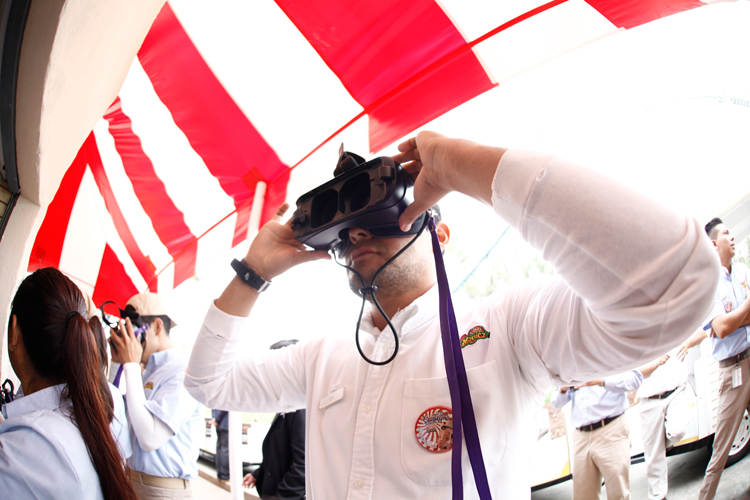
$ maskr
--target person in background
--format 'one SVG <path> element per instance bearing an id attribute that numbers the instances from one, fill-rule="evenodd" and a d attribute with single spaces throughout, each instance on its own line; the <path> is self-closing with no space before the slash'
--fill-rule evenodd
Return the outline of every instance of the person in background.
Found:
<path id="1" fill-rule="evenodd" d="M 248 487 L 255 487 L 261 499 L 300 500 L 305 498 L 305 410 L 301 409 L 294 412 L 276 414 L 262 445 L 263 457 L 262 464 L 254 471 L 243 478 L 243 486 Z M 296 344 L 298 340 L 287 340 L 275 343 L 271 346 L 272 350 Z"/>
<path id="2" fill-rule="evenodd" d="M 555 391 L 551 401 L 554 408 L 561 409 L 567 402 L 572 402 L 571 422 L 576 429 L 573 436 L 573 500 L 599 500 L 602 482 L 604 478 L 608 500 L 630 499 L 629 471 L 630 467 L 630 453 L 629 424 L 624 413 L 629 405 L 626 393 L 638 388 L 644 378 L 639 370 L 632 370 L 600 379 L 596 379 L 575 387 L 561 387 L 559 391 Z"/>
<path id="3" fill-rule="evenodd" d="M 114 417 L 110 425 L 113 434 L 123 459 L 125 460 L 132 455 L 131 438 L 129 432 L 129 428 L 123 395 L 118 388 L 108 382 L 108 386 L 112 397 L 114 408 Z M 89 324 L 97 344 L 98 352 L 103 373 L 106 379 L 109 366 L 109 358 L 107 352 L 107 345 L 102 324 L 98 317 L 92 316 L 89 321 Z"/>
<path id="4" fill-rule="evenodd" d="M 228 426 L 228 411 L 220 410 L 212 410 L 212 416 L 211 425 L 215 426 L 217 435 L 215 458 L 215 466 L 218 480 L 226 481 L 230 479 L 229 470 Z"/>
<path id="5" fill-rule="evenodd" d="M 669 448 L 677 443 L 684 437 L 689 421 L 688 403 L 686 394 L 687 370 L 677 354 L 679 348 L 672 355 L 666 354 L 639 369 L 643 376 L 643 382 L 638 390 L 641 429 L 648 487 L 648 500 L 661 500 L 666 498 L 668 489 L 668 470 L 666 453 Z"/>
<path id="6" fill-rule="evenodd" d="M 117 350 L 127 384 L 126 401 L 128 418 L 130 423 L 133 453 L 128 462 L 131 469 L 131 484 L 141 500 L 166 498 L 193 499 L 193 491 L 189 481 L 197 476 L 196 464 L 199 448 L 196 438 L 204 424 L 199 403 L 192 398 L 184 388 L 185 364 L 169 335 L 170 328 L 174 323 L 168 315 L 165 304 L 159 295 L 152 293 L 134 295 L 128 302 L 125 309 L 126 314 L 137 315 L 149 326 L 141 339 L 136 339 L 130 317 L 120 324 L 119 332 L 110 335 L 110 344 Z M 141 362 L 146 363 L 145 371 L 141 370 Z"/>
<path id="7" fill-rule="evenodd" d="M 36 271 L 23 280 L 13 299 L 8 327 L 8 353 L 11 365 L 21 384 L 24 395 L 2 406 L 2 416 L 5 420 L 0 424 L 0 497 L 10 499 L 79 499 L 136 500 L 136 495 L 127 478 L 125 466 L 110 428 L 114 416 L 112 396 L 101 366 L 99 349 L 88 322 L 86 304 L 79 288 L 56 268 L 44 268 Z"/>
<path id="8" fill-rule="evenodd" d="M 719 407 L 712 454 L 699 494 L 700 500 L 710 500 L 714 497 L 734 439 L 746 409 L 750 410 L 750 329 L 750 303 L 747 299 L 749 290 L 748 283 L 750 276 L 746 265 L 732 260 L 735 254 L 734 237 L 720 218 L 714 218 L 704 227 L 718 254 L 721 265 L 713 309 L 704 323 L 704 330 L 712 332 L 713 357 L 719 364 L 721 375 L 721 385 L 719 397 Z"/>

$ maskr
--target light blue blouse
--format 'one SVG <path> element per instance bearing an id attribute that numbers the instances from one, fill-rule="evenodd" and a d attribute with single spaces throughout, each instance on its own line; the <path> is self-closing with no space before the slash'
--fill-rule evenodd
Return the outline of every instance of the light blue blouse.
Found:
<path id="1" fill-rule="evenodd" d="M 1 408 L 6 420 L 0 424 L 0 497 L 10 499 L 77 499 L 96 500 L 103 499 L 100 483 L 79 429 L 71 422 L 72 408 L 66 403 L 61 404 L 60 395 L 66 384 L 61 384 L 21 397 Z"/>
<path id="2" fill-rule="evenodd" d="M 114 403 L 114 417 L 110 425 L 111 431 L 123 459 L 129 458 L 132 454 L 131 438 L 129 432 L 129 425 L 126 413 L 124 398 L 121 392 L 113 384 L 109 383 L 108 384 Z"/>

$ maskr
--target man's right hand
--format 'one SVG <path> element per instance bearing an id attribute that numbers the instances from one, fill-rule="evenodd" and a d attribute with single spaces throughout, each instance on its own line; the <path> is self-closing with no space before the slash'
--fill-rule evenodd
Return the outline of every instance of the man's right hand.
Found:
<path id="1" fill-rule="evenodd" d="M 278 210 L 274 217 L 263 226 L 252 243 L 245 258 L 244 262 L 263 278 L 268 281 L 297 265 L 315 260 L 330 258 L 329 254 L 325 251 L 308 250 L 305 246 L 294 238 L 294 232 L 291 227 L 292 218 L 285 224 L 281 223 L 283 217 L 289 207 L 289 203 L 284 203 Z"/>
<path id="2" fill-rule="evenodd" d="M 252 269 L 262 278 L 269 281 L 293 267 L 303 263 L 321 259 L 330 259 L 329 254 L 325 251 L 315 251 L 309 250 L 301 243 L 294 239 L 294 233 L 291 227 L 291 220 L 282 225 L 282 219 L 288 208 L 288 204 L 284 203 L 278 210 L 274 217 L 262 227 L 250 247 L 244 261 Z M 244 317 L 249 315 L 258 297 L 259 293 L 236 277 L 235 277 L 222 294 L 215 302 L 216 307 L 225 313 L 233 316 Z"/>

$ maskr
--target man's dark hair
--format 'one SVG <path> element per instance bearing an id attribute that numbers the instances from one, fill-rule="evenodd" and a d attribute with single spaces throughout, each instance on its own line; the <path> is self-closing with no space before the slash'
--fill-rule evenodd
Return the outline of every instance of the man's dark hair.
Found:
<path id="1" fill-rule="evenodd" d="M 714 240 L 716 236 L 715 228 L 719 225 L 724 223 L 719 217 L 715 217 L 705 225 L 705 230 L 710 239 Z"/>
<path id="2" fill-rule="evenodd" d="M 141 316 L 142 320 L 146 323 L 150 325 L 153 323 L 156 318 L 160 318 L 163 324 L 165 332 L 169 335 L 171 327 L 171 319 L 166 315 L 157 315 L 153 316 Z"/>

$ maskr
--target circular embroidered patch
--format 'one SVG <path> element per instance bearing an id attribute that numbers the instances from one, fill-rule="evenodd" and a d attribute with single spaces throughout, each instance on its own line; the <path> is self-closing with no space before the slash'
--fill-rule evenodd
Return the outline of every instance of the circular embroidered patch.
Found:
<path id="1" fill-rule="evenodd" d="M 731 312 L 733 308 L 733 305 L 731 301 L 727 301 L 724 305 L 725 311 L 727 313 Z"/>
<path id="2" fill-rule="evenodd" d="M 440 406 L 435 406 L 424 411 L 418 418 L 416 422 L 415 429 L 416 438 L 419 444 L 425 449 L 434 453 L 442 453 L 451 450 L 453 446 L 453 421 L 451 408 Z"/>

